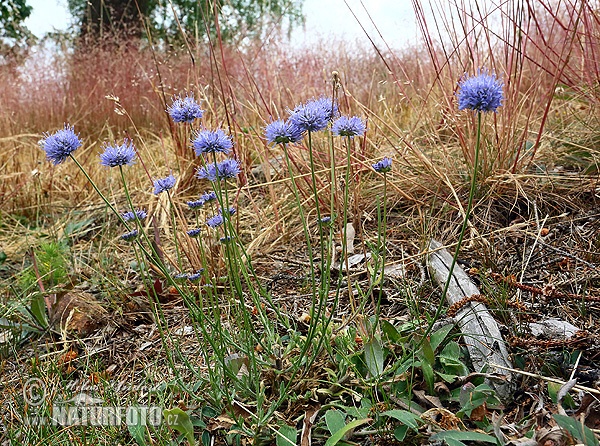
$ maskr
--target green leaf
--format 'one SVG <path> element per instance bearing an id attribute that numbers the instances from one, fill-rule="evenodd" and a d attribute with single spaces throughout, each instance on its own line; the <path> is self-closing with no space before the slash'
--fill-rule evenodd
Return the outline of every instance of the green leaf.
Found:
<path id="1" fill-rule="evenodd" d="M 434 351 L 431 344 L 429 340 L 425 339 L 424 339 L 422 344 L 421 351 L 421 356 L 429 365 L 433 366 L 435 363 L 435 356 Z"/>
<path id="2" fill-rule="evenodd" d="M 384 358 L 383 351 L 381 344 L 378 339 L 374 338 L 372 340 L 364 344 L 364 354 L 365 364 L 369 372 L 372 377 L 376 377 L 380 375 L 383 371 Z"/>
<path id="3" fill-rule="evenodd" d="M 599 444 L 598 440 L 592 431 L 585 425 L 573 418 L 564 415 L 554 414 L 553 417 L 561 429 L 565 430 L 573 437 L 587 446 L 598 446 Z"/>
<path id="4" fill-rule="evenodd" d="M 432 395 L 434 394 L 434 385 L 435 381 L 434 377 L 434 373 L 432 365 L 426 362 L 421 362 L 421 368 L 425 382 L 426 382 L 429 394 Z"/>
<path id="5" fill-rule="evenodd" d="M 485 434 L 477 432 L 465 431 L 450 430 L 448 431 L 443 431 L 435 434 L 430 437 L 430 440 L 437 441 L 445 441 L 449 446 L 453 440 L 455 445 L 462 444 L 462 441 L 473 441 L 491 443 L 497 444 L 497 440 L 495 437 Z"/>
<path id="6" fill-rule="evenodd" d="M 329 409 L 325 414 L 325 419 L 327 427 L 331 434 L 333 434 L 341 429 L 345 426 L 345 414 L 339 410 Z"/>
<path id="7" fill-rule="evenodd" d="M 146 439 L 146 426 L 142 424 L 143 417 L 135 417 L 137 423 L 130 423 L 132 422 L 127 423 L 128 430 L 131 435 L 138 445 L 143 446 L 147 446 Z"/>
<path id="8" fill-rule="evenodd" d="M 398 425 L 394 430 L 394 437 L 400 442 L 402 442 L 405 438 L 409 428 L 405 425 Z"/>
<path id="9" fill-rule="evenodd" d="M 430 335 L 430 342 L 432 350 L 435 351 L 446 338 L 450 331 L 455 327 L 451 324 L 442 327 Z"/>
<path id="10" fill-rule="evenodd" d="M 356 428 L 371 421 L 371 418 L 367 418 L 365 419 L 355 420 L 351 422 L 346 425 L 341 429 L 336 432 L 329 438 L 325 444 L 325 446 L 333 446 L 343 439 L 343 438 L 347 433 Z"/>
<path id="11" fill-rule="evenodd" d="M 382 331 L 389 340 L 390 341 L 394 343 L 396 343 L 402 338 L 397 330 L 389 321 L 385 320 L 381 320 L 380 322 L 380 326 Z"/>
<path id="12" fill-rule="evenodd" d="M 460 362 L 460 356 L 461 352 L 460 347 L 457 342 L 453 341 L 448 343 L 440 353 L 440 360 L 446 360 L 450 362 Z"/>
<path id="13" fill-rule="evenodd" d="M 297 438 L 297 431 L 294 427 L 286 425 L 282 425 L 279 429 L 276 440 L 276 446 L 295 446 Z"/>
<path id="14" fill-rule="evenodd" d="M 417 420 L 420 420 L 420 417 L 413 413 L 405 410 L 390 410 L 380 413 L 381 416 L 387 416 L 395 419 L 399 421 L 405 425 L 416 430 L 419 426 Z"/>
<path id="15" fill-rule="evenodd" d="M 559 383 L 549 382 L 547 383 L 548 393 L 552 401 L 555 405 L 557 402 L 557 395 L 563 384 Z M 568 392 L 563 399 L 562 403 L 563 407 L 572 408 L 577 407 L 573 399 Z"/>
<path id="16" fill-rule="evenodd" d="M 48 323 L 47 321 L 45 301 L 41 293 L 36 293 L 32 299 L 30 309 L 31 313 L 34 317 L 37 323 L 42 327 L 47 327 Z"/>
<path id="17" fill-rule="evenodd" d="M 191 445 L 196 445 L 195 441 L 192 422 L 191 422 L 189 414 L 177 407 L 172 409 L 163 409 L 163 419 L 167 422 L 168 426 L 184 435 L 190 444 Z"/>

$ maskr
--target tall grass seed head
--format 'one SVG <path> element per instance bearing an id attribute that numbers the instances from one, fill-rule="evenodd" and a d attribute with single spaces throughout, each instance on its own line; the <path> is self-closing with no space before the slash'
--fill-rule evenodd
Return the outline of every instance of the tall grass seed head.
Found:
<path id="1" fill-rule="evenodd" d="M 206 130 L 198 132 L 192 143 L 195 152 L 197 156 L 208 153 L 214 153 L 221 152 L 219 153 L 229 154 L 233 146 L 233 143 L 230 136 L 228 136 L 220 129 L 214 130 L 216 131 Z"/>
<path id="2" fill-rule="evenodd" d="M 174 96 L 172 105 L 167 108 L 167 111 L 175 123 L 191 123 L 196 119 L 201 119 L 204 112 L 197 103 L 192 95 L 188 95 L 184 97 Z"/>
<path id="3" fill-rule="evenodd" d="M 142 220 L 146 218 L 148 213 L 144 210 L 137 210 L 133 211 L 129 211 L 122 214 L 122 217 L 125 222 L 136 220 L 136 216 L 138 220 Z"/>
<path id="4" fill-rule="evenodd" d="M 497 79 L 495 74 L 490 74 L 484 70 L 480 70 L 476 76 L 469 77 L 465 77 L 459 82 L 458 103 L 459 110 L 468 109 L 479 112 L 496 112 L 498 108 L 502 105 L 503 95 L 503 83 Z"/>
<path id="5" fill-rule="evenodd" d="M 268 143 L 273 144 L 279 144 L 296 143 L 302 139 L 302 130 L 290 121 L 277 120 L 265 126 L 265 136 Z"/>
<path id="6" fill-rule="evenodd" d="M 116 145 L 106 145 L 104 152 L 100 156 L 100 164 L 109 167 L 114 167 L 127 165 L 131 165 L 135 162 L 136 152 L 132 141 L 125 139 L 122 145 L 114 144 Z"/>
<path id="7" fill-rule="evenodd" d="M 212 182 L 221 181 L 230 178 L 235 178 L 241 171 L 239 163 L 234 159 L 227 159 L 218 163 L 209 163 L 205 166 L 200 167 L 197 172 L 196 176 L 201 179 L 206 179 Z"/>
<path id="8" fill-rule="evenodd" d="M 153 193 L 156 195 L 169 190 L 175 186 L 176 178 L 172 174 L 166 177 L 154 180 L 153 185 L 154 185 L 154 189 Z"/>
<path id="9" fill-rule="evenodd" d="M 390 171 L 392 166 L 392 159 L 388 157 L 384 157 L 383 159 L 372 165 L 373 168 L 376 172 L 381 173 L 385 173 Z"/>
<path id="10" fill-rule="evenodd" d="M 48 133 L 44 133 L 44 138 L 40 142 L 41 147 L 45 151 L 47 160 L 51 161 L 56 165 L 63 163 L 75 150 L 81 146 L 81 142 L 77 134 L 75 134 L 73 127 L 65 124 L 63 128 L 52 134 Z"/>
<path id="11" fill-rule="evenodd" d="M 328 98 L 322 97 L 318 99 L 313 99 L 303 104 L 298 105 L 290 113 L 289 122 L 295 126 L 303 132 L 306 131 L 314 132 L 324 130 L 327 126 L 329 122 L 338 112 L 337 104 Z"/>
<path id="12" fill-rule="evenodd" d="M 366 130 L 366 126 L 364 122 L 360 117 L 356 116 L 349 117 L 345 116 L 342 116 L 333 123 L 332 128 L 332 132 L 334 135 L 350 137 L 358 136 L 362 136 Z"/>

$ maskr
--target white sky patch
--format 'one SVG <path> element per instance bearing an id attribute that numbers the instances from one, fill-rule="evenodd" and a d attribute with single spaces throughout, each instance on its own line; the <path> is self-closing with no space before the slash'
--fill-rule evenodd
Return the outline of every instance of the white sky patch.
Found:
<path id="1" fill-rule="evenodd" d="M 28 19 L 25 21 L 25 25 L 32 33 L 38 37 L 42 37 L 45 33 L 55 31 L 66 31 L 71 25 L 72 19 L 67 7 L 66 0 L 28 0 L 27 2 L 32 8 L 32 12 Z"/>
<path id="2" fill-rule="evenodd" d="M 296 29 L 292 34 L 292 44 L 297 46 L 314 43 L 322 39 L 327 39 L 331 38 L 364 44 L 368 44 L 367 37 L 343 0 L 304 0 L 303 9 L 306 19 L 306 25 L 304 29 Z M 365 10 L 367 10 L 386 42 L 393 48 L 401 47 L 414 42 L 417 36 L 417 28 L 411 0 L 363 0 L 361 5 L 361 0 L 347 0 L 348 4 L 352 9 L 371 37 L 378 44 L 382 43 Z M 68 30 L 72 23 L 72 18 L 69 13 L 65 0 L 27 0 L 33 9 L 30 17 L 26 20 L 25 24 L 36 36 L 41 37 L 47 32 Z"/>

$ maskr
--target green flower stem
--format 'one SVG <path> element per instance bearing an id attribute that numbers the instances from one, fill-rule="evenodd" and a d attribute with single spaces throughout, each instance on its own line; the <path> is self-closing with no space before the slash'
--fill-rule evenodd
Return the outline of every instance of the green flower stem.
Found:
<path id="1" fill-rule="evenodd" d="M 173 236 L 175 247 L 177 258 L 179 268 L 182 269 L 183 265 L 182 263 L 182 259 L 180 251 L 179 246 L 176 221 L 175 217 L 176 209 L 172 200 L 171 196 L 168 191 L 166 191 L 168 198 L 170 206 L 170 213 L 172 218 L 173 232 Z"/>
<path id="2" fill-rule="evenodd" d="M 312 145 L 312 132 L 308 130 L 308 145 L 312 192 L 314 197 L 317 216 L 318 228 L 320 244 L 321 272 L 320 288 L 318 294 L 318 301 L 315 306 L 315 299 L 312 300 L 310 316 L 311 318 L 307 335 L 307 345 L 315 338 L 316 329 L 320 326 L 324 333 L 327 328 L 327 324 L 321 324 L 320 318 L 324 313 L 329 293 L 329 268 L 330 262 L 327 260 L 323 232 L 323 226 L 321 222 L 321 214 L 316 175 L 316 170 L 314 160 L 314 155 Z M 319 353 L 315 348 L 315 356 Z"/>
<path id="3" fill-rule="evenodd" d="M 430 323 L 422 339 L 424 339 L 431 333 L 434 324 L 441 314 L 443 309 L 446 297 L 452 278 L 453 273 L 468 224 L 476 189 L 479 160 L 481 133 L 482 112 L 478 112 L 476 144 L 474 162 L 467 207 L 453 258 L 449 269 L 448 274 L 436 312 L 433 319 Z"/>
<path id="4" fill-rule="evenodd" d="M 344 190 L 342 216 L 343 214 L 342 223 L 342 248 L 340 260 L 340 266 L 339 283 L 341 284 L 343 275 L 342 272 L 342 264 L 345 264 L 346 268 L 348 289 L 348 297 L 353 314 L 356 310 L 356 304 L 353 295 L 352 288 L 352 284 L 350 279 L 349 266 L 347 247 L 347 236 L 348 214 L 348 208 L 350 185 L 351 157 L 351 149 L 352 139 L 349 135 L 346 142 L 347 143 L 346 152 L 346 166 Z"/>
<path id="5" fill-rule="evenodd" d="M 375 322 L 372 327 L 373 331 L 372 336 L 374 336 L 376 328 L 378 324 L 380 313 L 380 308 L 383 286 L 385 278 L 385 271 L 387 248 L 386 242 L 387 238 L 387 172 L 383 172 L 383 213 L 380 213 L 381 205 L 378 201 L 378 242 L 382 252 L 381 257 L 382 261 L 380 277 L 373 281 L 373 283 L 379 283 L 379 292 L 376 302 L 371 289 L 371 294 L 373 301 L 373 305 L 375 313 Z"/>
<path id="6" fill-rule="evenodd" d="M 170 339 L 174 341 L 170 336 L 170 332 L 166 326 L 165 318 L 156 295 L 151 300 L 152 306 L 154 311 L 157 316 L 157 325 L 170 367 L 176 375 L 182 385 L 186 387 L 185 382 L 182 378 L 179 369 L 175 364 L 171 349 L 167 344 L 166 340 Z M 167 280 L 169 284 L 173 286 L 183 298 L 188 306 L 193 309 L 194 305 L 190 297 L 173 279 L 166 266 L 161 260 L 152 243 L 149 243 L 152 253 L 149 252 L 138 239 L 136 242 L 137 245 L 147 258 L 154 259 L 156 264 Z M 70 154 L 71 158 L 95 190 L 105 203 L 118 218 L 129 232 L 131 228 L 121 215 L 102 193 L 81 164 Z M 201 323 L 205 339 L 212 340 L 210 334 Z M 150 285 L 149 290 L 154 291 L 154 287 Z M 130 200 L 129 194 L 126 192 L 129 200 Z M 142 231 L 143 235 L 146 232 Z M 122 178 L 124 179 L 123 173 Z M 224 362 L 223 367 L 225 368 Z"/>
<path id="7" fill-rule="evenodd" d="M 131 228 L 121 215 L 108 200 L 100 190 L 83 167 L 71 153 L 70 156 L 71 158 L 78 167 L 95 190 L 105 203 L 124 225 L 128 232 L 131 231 Z"/>

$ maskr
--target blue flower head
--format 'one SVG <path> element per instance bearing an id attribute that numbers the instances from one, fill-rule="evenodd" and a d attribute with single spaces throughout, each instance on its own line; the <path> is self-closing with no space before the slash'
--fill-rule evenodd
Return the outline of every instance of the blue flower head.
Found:
<path id="1" fill-rule="evenodd" d="M 204 201 L 200 198 L 201 199 L 191 201 L 187 201 L 186 203 L 189 207 L 191 209 L 196 209 L 200 208 L 204 205 Z"/>
<path id="2" fill-rule="evenodd" d="M 328 98 L 323 97 L 318 99 L 313 99 L 303 104 L 298 105 L 290 113 L 289 122 L 303 132 L 306 131 L 314 132 L 323 130 L 327 127 L 328 123 L 338 112 L 337 104 Z"/>
<path id="3" fill-rule="evenodd" d="M 139 233 L 137 229 L 135 229 L 131 231 L 121 235 L 120 238 L 125 241 L 132 241 L 136 239 Z"/>
<path id="4" fill-rule="evenodd" d="M 176 178 L 172 174 L 166 177 L 158 179 L 153 181 L 154 189 L 153 193 L 156 195 L 169 190 L 175 186 Z"/>
<path id="5" fill-rule="evenodd" d="M 479 70 L 477 75 L 472 77 L 465 77 L 459 82 L 458 103 L 459 110 L 469 109 L 479 112 L 495 112 L 502 105 L 503 95 L 503 84 L 497 79 L 495 74 L 489 74 L 487 71 Z"/>
<path id="6" fill-rule="evenodd" d="M 125 139 L 123 145 L 106 145 L 104 152 L 100 156 L 101 161 L 100 164 L 109 167 L 114 167 L 134 164 L 136 153 L 132 140 Z"/>
<path id="7" fill-rule="evenodd" d="M 366 130 L 366 126 L 364 122 L 361 118 L 357 116 L 350 117 L 342 116 L 333 123 L 332 128 L 332 132 L 334 135 L 343 136 L 349 137 L 360 136 L 364 134 Z"/>
<path id="8" fill-rule="evenodd" d="M 207 227 L 208 226 L 214 229 L 223 224 L 224 221 L 223 216 L 221 213 L 219 213 L 215 215 L 206 220 Z"/>
<path id="9" fill-rule="evenodd" d="M 39 142 L 45 152 L 47 160 L 51 161 L 56 165 L 63 163 L 75 150 L 81 146 L 81 143 L 77 134 L 74 133 L 74 127 L 65 124 L 63 128 L 52 134 L 46 133 L 44 135 L 44 139 Z"/>
<path id="10" fill-rule="evenodd" d="M 184 97 L 174 96 L 172 105 L 167 108 L 167 111 L 175 123 L 190 123 L 197 119 L 202 118 L 204 112 L 196 102 L 192 95 L 188 95 Z"/>
<path id="11" fill-rule="evenodd" d="M 198 132 L 192 144 L 195 152 L 197 156 L 207 153 L 213 153 L 220 152 L 225 154 L 229 154 L 233 145 L 231 137 L 226 135 L 221 129 L 214 130 L 216 131 L 205 130 Z"/>
<path id="12" fill-rule="evenodd" d="M 186 273 L 178 273 L 173 276 L 173 278 L 176 280 L 183 281 L 181 280 L 186 280 L 188 278 L 188 274 Z"/>
<path id="13" fill-rule="evenodd" d="M 206 179 L 212 182 L 220 181 L 229 178 L 235 178 L 241 171 L 239 163 L 234 159 L 227 159 L 218 163 L 210 163 L 198 169 L 197 173 L 197 177 L 201 179 Z"/>
<path id="14" fill-rule="evenodd" d="M 206 204 L 207 203 L 217 199 L 216 193 L 214 191 L 210 191 L 203 194 L 199 197 L 199 199 L 192 201 L 188 201 L 187 204 L 191 209 L 196 209 L 200 208 Z"/>
<path id="15" fill-rule="evenodd" d="M 187 279 L 190 281 L 195 282 L 201 279 L 204 269 L 202 268 L 193 273 L 191 273 L 187 275 Z"/>
<path id="16" fill-rule="evenodd" d="M 265 128 L 265 136 L 269 144 L 279 144 L 296 143 L 302 139 L 302 130 L 289 121 L 278 120 L 268 124 Z"/>
<path id="17" fill-rule="evenodd" d="M 129 221 L 136 220 L 136 219 L 141 220 L 146 219 L 147 215 L 146 211 L 142 210 L 135 210 L 135 213 L 134 211 L 130 211 L 126 212 L 122 215 L 123 220 L 127 222 Z"/>
<path id="18" fill-rule="evenodd" d="M 373 168 L 376 172 L 381 173 L 385 173 L 390 171 L 392 166 L 392 159 L 388 157 L 384 157 L 383 159 L 372 165 Z"/>
<path id="19" fill-rule="evenodd" d="M 213 201 L 217 199 L 217 195 L 216 195 L 215 191 L 210 191 L 203 194 L 202 194 L 200 198 L 206 203 Z"/>
<path id="20" fill-rule="evenodd" d="M 195 228 L 187 231 L 186 230 L 187 235 L 193 238 L 200 236 L 201 230 L 200 228 Z"/>

